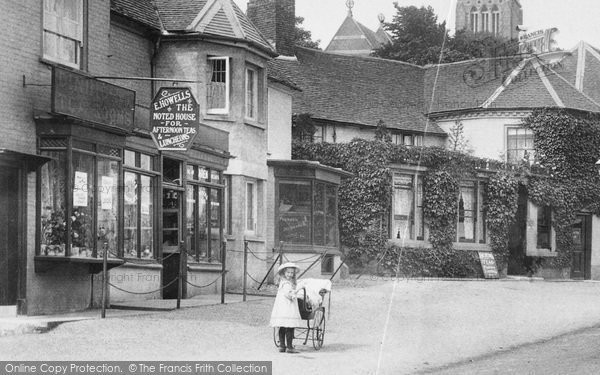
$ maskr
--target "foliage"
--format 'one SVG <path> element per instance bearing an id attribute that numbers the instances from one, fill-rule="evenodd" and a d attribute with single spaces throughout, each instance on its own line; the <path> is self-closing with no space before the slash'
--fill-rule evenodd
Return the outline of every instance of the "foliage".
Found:
<path id="1" fill-rule="evenodd" d="M 316 127 L 315 123 L 312 119 L 310 114 L 306 113 L 302 113 L 293 115 L 292 120 L 292 138 L 295 140 L 304 140 L 311 141 L 316 131 Z"/>
<path id="2" fill-rule="evenodd" d="M 386 28 L 392 34 L 392 43 L 383 46 L 373 54 L 379 57 L 397 60 L 419 65 L 456 62 L 477 58 L 515 55 L 518 51 L 518 43 L 509 43 L 504 39 L 488 33 L 473 33 L 461 30 L 456 32 L 455 36 L 450 36 L 446 27 L 445 22 L 439 23 L 432 7 L 431 6 L 418 8 L 414 6 L 401 7 L 395 2 L 396 14 L 391 22 L 386 24 Z"/>
<path id="3" fill-rule="evenodd" d="M 423 210 L 426 223 L 430 229 L 429 241 L 435 249 L 450 249 L 456 237 L 457 203 L 458 191 L 459 187 L 457 181 L 451 174 L 446 171 L 434 171 L 427 174 L 424 179 Z"/>
<path id="4" fill-rule="evenodd" d="M 311 32 L 303 28 L 302 25 L 304 21 L 304 17 L 299 17 L 297 16 L 295 20 L 295 27 L 294 44 L 297 46 L 314 49 L 320 49 L 319 44 L 320 40 L 313 41 Z"/>
<path id="5" fill-rule="evenodd" d="M 392 137 L 391 133 L 385 124 L 383 120 L 379 120 L 376 130 L 375 135 L 375 139 L 379 141 L 388 142 L 388 143 L 392 142 Z"/>
<path id="6" fill-rule="evenodd" d="M 518 177 L 511 173 L 501 172 L 491 176 L 488 182 L 486 192 L 487 203 L 485 208 L 486 220 L 489 232 L 490 244 L 497 263 L 503 265 L 507 263 L 508 259 L 508 237 L 510 228 L 515 221 L 518 205 L 518 195 L 519 181 Z"/>
<path id="7" fill-rule="evenodd" d="M 66 223 L 64 217 L 64 213 L 63 209 L 58 211 L 52 211 L 49 218 L 42 221 L 43 229 L 44 244 L 49 245 L 58 245 L 66 243 Z"/>
<path id="8" fill-rule="evenodd" d="M 449 142 L 450 150 L 463 153 L 471 154 L 475 151 L 471 148 L 469 140 L 466 137 L 464 131 L 464 126 L 462 121 L 457 120 L 453 126 L 449 130 L 448 138 Z"/>
<path id="9" fill-rule="evenodd" d="M 562 109 L 538 109 L 524 120 L 524 125 L 533 130 L 536 156 L 539 165 L 549 171 L 549 176 L 531 176 L 527 187 L 529 198 L 538 206 L 551 206 L 553 213 L 552 224 L 556 234 L 557 258 L 544 260 L 541 265 L 552 267 L 570 267 L 573 244 L 573 233 L 572 226 L 577 214 L 583 210 L 597 214 L 600 213 L 600 193 L 598 188 L 600 181 L 595 165 L 599 157 L 600 143 L 600 115 Z"/>
<path id="10" fill-rule="evenodd" d="M 382 265 L 385 270 L 390 270 L 395 272 L 395 276 L 412 278 L 417 277 L 459 277 L 482 278 L 483 274 L 478 256 L 476 252 L 456 250 L 449 248 L 415 248 L 391 246 L 386 252 L 382 262 Z"/>

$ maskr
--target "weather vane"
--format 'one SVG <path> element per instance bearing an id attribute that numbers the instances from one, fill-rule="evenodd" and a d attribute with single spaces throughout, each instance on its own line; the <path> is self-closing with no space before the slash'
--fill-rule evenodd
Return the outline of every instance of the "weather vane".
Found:
<path id="1" fill-rule="evenodd" d="M 348 7 L 348 12 L 349 16 L 352 16 L 352 9 L 354 6 L 354 0 L 347 0 L 346 3 L 347 9 Z"/>

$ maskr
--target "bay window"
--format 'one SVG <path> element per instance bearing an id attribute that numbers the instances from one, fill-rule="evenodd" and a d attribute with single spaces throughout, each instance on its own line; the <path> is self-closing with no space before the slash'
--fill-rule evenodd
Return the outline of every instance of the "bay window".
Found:
<path id="1" fill-rule="evenodd" d="M 258 73 L 256 69 L 246 68 L 246 85 L 245 108 L 245 118 L 253 120 L 258 120 Z"/>
<path id="2" fill-rule="evenodd" d="M 40 176 L 41 196 L 40 204 L 41 208 L 40 219 L 41 229 L 39 256 L 101 257 L 105 248 L 115 256 L 119 239 L 119 198 L 118 194 L 120 159 L 120 149 L 108 146 L 99 145 L 75 140 L 71 142 L 67 139 L 43 139 L 41 143 L 40 150 L 42 155 L 50 156 L 55 159 L 42 167 Z"/>

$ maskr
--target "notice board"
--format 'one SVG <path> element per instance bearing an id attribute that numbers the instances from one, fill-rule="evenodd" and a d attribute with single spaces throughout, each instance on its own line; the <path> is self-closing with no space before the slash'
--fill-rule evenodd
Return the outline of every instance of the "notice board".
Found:
<path id="1" fill-rule="evenodd" d="M 489 279 L 495 279 L 499 278 L 499 274 L 494 256 L 492 252 L 484 252 L 480 251 L 478 253 L 484 276 L 484 278 Z"/>

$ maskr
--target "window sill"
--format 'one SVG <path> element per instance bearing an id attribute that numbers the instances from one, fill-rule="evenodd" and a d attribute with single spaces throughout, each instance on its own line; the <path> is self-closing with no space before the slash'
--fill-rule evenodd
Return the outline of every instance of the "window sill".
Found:
<path id="1" fill-rule="evenodd" d="M 204 120 L 213 121 L 225 122 L 229 122 L 233 123 L 236 121 L 228 114 L 214 114 L 208 113 L 204 116 Z"/>
<path id="2" fill-rule="evenodd" d="M 393 239 L 389 239 L 387 244 L 394 245 L 399 247 L 422 248 L 426 249 L 432 248 L 432 244 L 427 241 L 415 240 L 407 240 Z M 457 242 L 453 242 L 453 249 L 457 250 L 466 251 L 480 251 L 491 252 L 492 250 L 489 244 L 475 243 Z"/>
<path id="3" fill-rule="evenodd" d="M 49 256 L 38 255 L 34 257 L 35 273 L 43 273 L 62 264 L 81 265 L 88 266 L 89 273 L 95 274 L 101 272 L 103 269 L 103 258 L 74 257 L 58 256 Z M 107 258 L 107 269 L 109 269 L 123 265 L 125 261 L 119 258 Z"/>
<path id="4" fill-rule="evenodd" d="M 266 126 L 263 124 L 255 120 L 245 118 L 244 120 L 244 124 L 248 126 L 254 127 L 262 130 L 266 130 Z"/>
<path id="5" fill-rule="evenodd" d="M 49 65 L 54 67 L 54 66 L 63 68 L 80 73 L 86 74 L 88 74 L 82 71 L 80 66 L 72 65 L 70 65 L 66 63 L 54 60 L 52 60 L 46 57 L 41 57 L 39 61 L 43 64 Z"/>
<path id="6" fill-rule="evenodd" d="M 127 258 L 123 260 L 126 262 L 123 265 L 123 267 L 133 268 L 146 269 L 161 269 L 164 267 L 155 259 L 147 260 L 135 258 Z"/>
<path id="7" fill-rule="evenodd" d="M 221 272 L 222 270 L 222 263 L 215 263 L 202 262 L 198 263 L 188 263 L 187 266 L 187 270 L 190 271 L 200 272 L 204 271 L 215 272 Z"/>
<path id="8" fill-rule="evenodd" d="M 526 251 L 526 256 L 543 257 L 557 257 L 557 252 L 549 249 L 536 248 L 536 249 Z"/>

